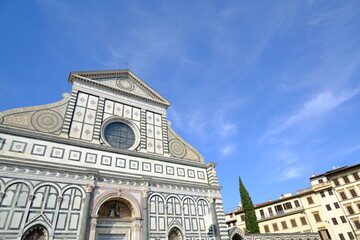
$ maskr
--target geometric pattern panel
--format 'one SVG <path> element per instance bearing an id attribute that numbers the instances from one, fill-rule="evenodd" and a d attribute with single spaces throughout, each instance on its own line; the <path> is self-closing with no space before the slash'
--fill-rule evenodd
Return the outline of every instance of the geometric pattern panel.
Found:
<path id="1" fill-rule="evenodd" d="M 163 154 L 163 144 L 162 123 L 162 115 L 148 111 L 146 113 L 146 132 L 147 152 L 161 154 Z"/>
<path id="2" fill-rule="evenodd" d="M 98 105 L 98 101 L 99 101 L 98 97 L 87 94 L 86 93 L 78 92 L 77 100 L 75 106 L 73 115 L 69 135 L 72 138 L 78 138 L 83 140 L 92 141 L 93 139 L 94 128 L 96 116 L 96 112 Z"/>

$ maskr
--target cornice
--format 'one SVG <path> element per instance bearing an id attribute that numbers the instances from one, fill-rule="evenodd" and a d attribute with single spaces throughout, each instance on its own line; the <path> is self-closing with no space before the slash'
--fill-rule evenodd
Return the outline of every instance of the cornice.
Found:
<path id="1" fill-rule="evenodd" d="M 45 165 L 37 162 L 27 162 L 26 159 L 15 158 L 11 158 L 12 161 L 9 161 L 9 157 L 4 157 L 0 156 L 0 170 L 4 170 L 6 171 L 36 175 L 51 176 L 49 177 L 73 178 L 79 180 L 90 181 L 95 181 L 101 185 L 102 183 L 107 184 L 119 184 L 131 186 L 148 186 L 149 182 L 152 188 L 175 189 L 197 192 L 213 191 L 212 192 L 220 191 L 223 187 L 208 185 L 210 184 L 195 183 L 190 181 L 166 179 L 157 177 L 143 177 L 142 175 L 138 174 L 127 175 L 116 172 L 111 172 L 99 171 L 83 167 L 64 165 L 60 169 L 58 165 L 49 163 Z"/>
<path id="2" fill-rule="evenodd" d="M 23 129 L 18 129 L 7 126 L 0 126 L 0 133 L 10 134 L 12 135 L 34 139 L 47 141 L 79 147 L 82 147 L 90 149 L 114 153 L 122 154 L 135 157 L 140 157 L 146 159 L 156 160 L 188 166 L 198 167 L 206 169 L 207 167 L 205 163 L 191 161 L 191 160 L 182 159 L 178 159 L 173 157 L 168 157 L 147 153 L 118 149 L 94 143 L 86 142 L 82 141 L 78 139 L 74 139 L 64 138 L 60 137 L 32 131 Z"/>
<path id="3" fill-rule="evenodd" d="M 118 92 L 122 94 L 131 96 L 143 99 L 143 100 L 159 104 L 160 105 L 165 106 L 166 108 L 170 106 L 170 102 L 169 102 L 158 94 L 156 91 L 145 85 L 142 81 L 129 71 L 127 72 L 117 71 L 115 72 L 108 71 L 104 72 L 71 72 L 69 78 L 69 82 L 73 84 L 77 80 L 79 80 L 96 86 L 112 90 L 113 91 Z M 97 77 L 114 76 L 121 74 L 125 74 L 123 73 L 128 73 L 130 77 L 132 77 L 137 83 L 141 85 L 142 88 L 144 88 L 151 93 L 151 95 L 157 100 L 148 98 L 136 94 L 106 85 L 86 77 L 96 76 Z"/>

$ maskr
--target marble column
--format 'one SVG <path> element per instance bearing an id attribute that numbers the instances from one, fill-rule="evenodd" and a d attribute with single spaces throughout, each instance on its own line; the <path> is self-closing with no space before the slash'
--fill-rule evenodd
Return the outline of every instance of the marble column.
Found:
<path id="1" fill-rule="evenodd" d="M 220 240 L 219 226 L 217 218 L 215 203 L 216 203 L 216 198 L 211 198 L 210 200 L 211 210 L 213 222 L 212 228 L 213 226 L 213 232 L 216 240 Z"/>
<path id="2" fill-rule="evenodd" d="M 89 211 L 91 199 L 92 189 L 93 191 L 93 185 L 89 184 L 88 184 L 85 189 L 86 193 L 85 200 L 84 198 L 83 216 L 82 218 L 80 231 L 79 240 L 86 240 L 86 232 L 88 224 L 88 222 L 90 218 Z"/>
<path id="3" fill-rule="evenodd" d="M 149 192 L 148 190 L 144 190 L 143 193 L 143 240 L 147 240 L 149 239 L 148 232 L 148 198 Z"/>

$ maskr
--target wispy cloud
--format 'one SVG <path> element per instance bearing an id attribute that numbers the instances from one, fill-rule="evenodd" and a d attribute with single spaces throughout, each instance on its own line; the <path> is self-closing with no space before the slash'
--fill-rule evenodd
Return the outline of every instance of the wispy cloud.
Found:
<path id="1" fill-rule="evenodd" d="M 290 166 L 283 169 L 282 170 L 278 175 L 277 181 L 280 182 L 282 182 L 299 177 L 303 174 L 303 170 L 304 170 L 302 166 L 298 165 L 299 166 Z"/>
<path id="2" fill-rule="evenodd" d="M 291 115 L 285 118 L 270 125 L 264 135 L 260 139 L 260 141 L 272 140 L 279 134 L 295 126 L 305 124 L 310 125 L 312 120 L 315 120 L 321 117 L 325 114 L 330 112 L 334 110 L 355 96 L 360 92 L 360 88 L 357 89 L 346 91 L 341 92 L 337 94 L 333 92 L 327 91 L 319 93 L 312 97 L 307 101 L 296 111 Z"/>
<path id="3" fill-rule="evenodd" d="M 232 154 L 236 148 L 236 146 L 234 145 L 229 144 L 231 145 L 226 145 L 222 147 L 220 151 L 222 156 L 223 157 L 224 157 L 228 156 Z"/>

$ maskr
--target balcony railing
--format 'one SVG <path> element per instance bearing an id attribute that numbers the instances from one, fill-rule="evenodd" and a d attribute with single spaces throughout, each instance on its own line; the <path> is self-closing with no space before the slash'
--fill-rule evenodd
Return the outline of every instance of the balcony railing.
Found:
<path id="1" fill-rule="evenodd" d="M 298 207 L 290 209 L 289 209 L 273 212 L 275 213 L 262 215 L 259 217 L 256 218 L 259 220 L 261 220 L 277 216 L 288 214 L 290 214 L 294 212 L 299 212 L 304 210 L 304 208 L 302 207 Z"/>

